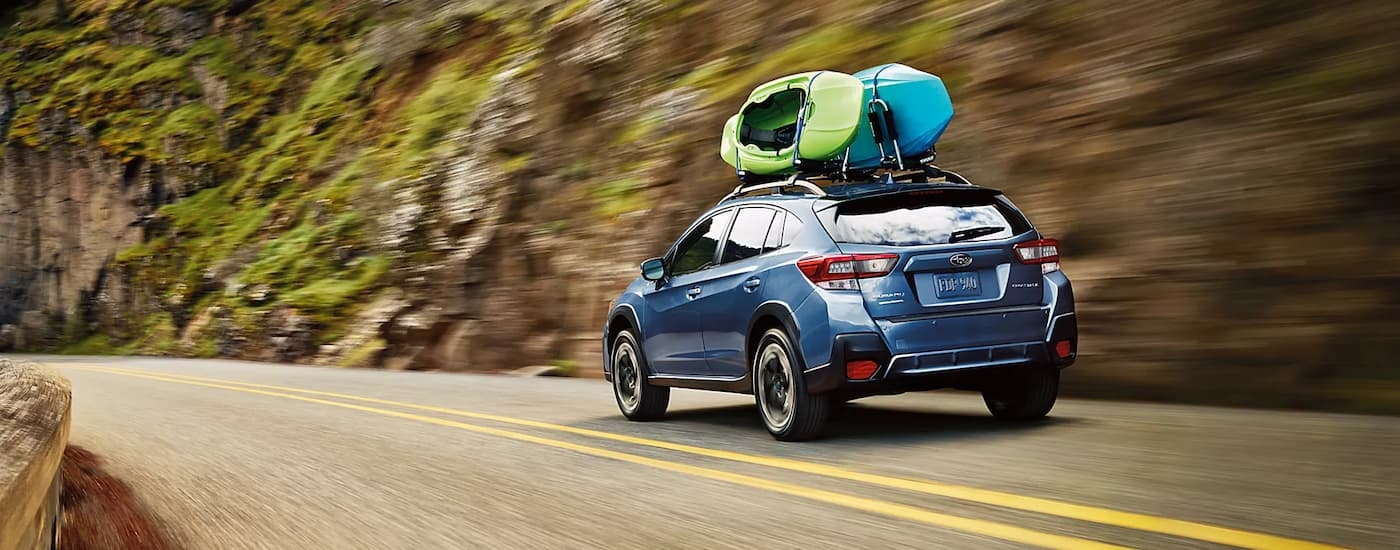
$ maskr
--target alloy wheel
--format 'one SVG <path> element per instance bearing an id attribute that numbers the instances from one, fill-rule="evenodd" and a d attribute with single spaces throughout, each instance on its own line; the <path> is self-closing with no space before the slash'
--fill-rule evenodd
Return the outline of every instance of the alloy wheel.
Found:
<path id="1" fill-rule="evenodd" d="M 640 396 L 640 384 L 641 378 L 634 350 L 628 342 L 619 345 L 614 355 L 614 378 L 615 389 L 622 404 L 629 410 L 636 410 Z"/>
<path id="2" fill-rule="evenodd" d="M 758 393 L 764 419 L 772 429 L 781 430 L 790 422 L 794 404 L 791 363 L 787 351 L 778 342 L 770 342 L 762 348 L 758 363 Z"/>

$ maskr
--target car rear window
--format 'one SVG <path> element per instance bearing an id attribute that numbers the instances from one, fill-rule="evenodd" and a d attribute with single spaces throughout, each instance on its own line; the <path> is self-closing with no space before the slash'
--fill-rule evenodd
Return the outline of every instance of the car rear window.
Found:
<path id="1" fill-rule="evenodd" d="M 1031 225 L 1018 211 L 991 194 L 967 192 L 925 192 L 893 194 L 847 201 L 836 205 L 834 213 L 821 217 L 830 234 L 838 243 L 901 246 L 930 245 L 1005 239 L 1029 230 Z"/>

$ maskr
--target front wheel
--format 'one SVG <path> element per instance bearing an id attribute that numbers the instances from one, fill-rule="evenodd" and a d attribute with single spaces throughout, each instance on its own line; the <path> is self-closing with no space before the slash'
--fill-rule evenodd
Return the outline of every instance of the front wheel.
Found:
<path id="1" fill-rule="evenodd" d="M 611 357 L 611 369 L 615 398 L 621 411 L 628 420 L 639 421 L 657 420 L 663 417 L 669 404 L 670 387 L 651 385 L 646 379 L 647 365 L 636 339 L 630 330 L 622 330 L 614 340 Z"/>
<path id="2" fill-rule="evenodd" d="M 754 392 L 760 413 L 767 429 L 774 438 L 781 441 L 801 441 L 819 437 L 825 428 L 830 412 L 830 396 L 825 394 L 812 395 L 806 391 L 802 365 L 798 361 L 787 335 L 780 329 L 769 329 L 761 338 L 753 359 Z"/>
<path id="3" fill-rule="evenodd" d="M 1053 367 L 1035 367 L 1020 371 L 982 392 L 986 405 L 991 413 L 999 419 L 1016 420 L 1029 420 L 1046 416 L 1054 406 L 1058 395 L 1059 370 Z"/>

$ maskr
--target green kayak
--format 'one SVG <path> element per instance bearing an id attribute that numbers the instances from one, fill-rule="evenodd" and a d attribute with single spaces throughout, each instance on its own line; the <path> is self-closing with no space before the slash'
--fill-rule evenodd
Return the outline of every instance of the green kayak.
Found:
<path id="1" fill-rule="evenodd" d="M 726 123 L 720 151 L 724 161 L 739 170 L 757 174 L 778 174 L 795 171 L 795 160 L 827 161 L 838 158 L 854 140 L 863 114 L 863 84 L 856 78 L 848 74 L 832 71 L 813 71 L 788 76 L 771 81 L 755 88 L 739 113 L 730 117 Z"/>

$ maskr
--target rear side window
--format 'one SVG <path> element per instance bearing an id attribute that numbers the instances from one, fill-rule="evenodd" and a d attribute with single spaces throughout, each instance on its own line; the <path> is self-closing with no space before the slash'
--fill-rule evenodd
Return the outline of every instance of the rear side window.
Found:
<path id="1" fill-rule="evenodd" d="M 779 244 L 779 248 L 785 247 L 791 245 L 795 240 L 801 230 L 803 223 L 795 216 L 791 214 L 786 214 L 786 219 L 781 236 L 781 240 Z"/>
<path id="2" fill-rule="evenodd" d="M 766 208 L 749 207 L 741 209 L 737 215 L 723 250 L 721 263 L 736 261 L 759 255 L 764 251 L 764 244 L 776 211 Z"/>
<path id="3" fill-rule="evenodd" d="M 838 243 L 900 246 L 930 245 L 1005 239 L 1029 230 L 1031 226 L 1021 214 L 992 195 L 984 193 L 948 192 L 935 194 L 907 193 L 852 200 L 835 206 L 835 215 L 824 216 L 822 220 L 833 237 Z"/>
<path id="4" fill-rule="evenodd" d="M 795 240 L 801 229 L 803 224 L 797 217 L 790 213 L 780 211 L 775 218 L 769 229 L 768 234 L 764 242 L 763 252 L 767 252 L 788 246 Z"/>
<path id="5" fill-rule="evenodd" d="M 786 215 L 778 215 L 771 225 L 764 244 L 764 252 L 772 251 L 778 248 L 780 244 Z"/>

